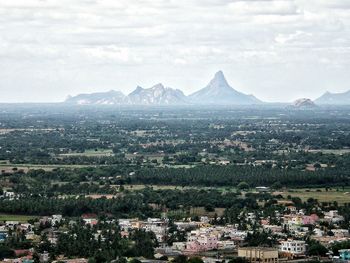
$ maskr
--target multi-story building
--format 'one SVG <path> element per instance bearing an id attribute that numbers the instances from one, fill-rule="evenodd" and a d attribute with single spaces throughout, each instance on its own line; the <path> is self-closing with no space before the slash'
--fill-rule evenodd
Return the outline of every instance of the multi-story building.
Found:
<path id="1" fill-rule="evenodd" d="M 293 256 L 302 255 L 304 255 L 306 251 L 306 245 L 305 241 L 289 239 L 285 241 L 283 241 L 281 242 L 279 250 L 280 251 L 284 253 L 289 254 Z"/>
<path id="2" fill-rule="evenodd" d="M 242 247 L 238 249 L 238 256 L 247 260 L 251 263 L 277 263 L 278 261 L 278 250 L 273 248 L 257 247 Z"/>

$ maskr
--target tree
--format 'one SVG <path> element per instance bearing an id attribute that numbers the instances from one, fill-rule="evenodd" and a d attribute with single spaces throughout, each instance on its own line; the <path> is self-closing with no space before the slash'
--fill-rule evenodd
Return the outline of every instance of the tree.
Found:
<path id="1" fill-rule="evenodd" d="M 1 244 L 0 249 L 0 259 L 9 258 L 13 257 L 15 254 L 13 250 L 6 246 L 2 246 Z"/>
<path id="2" fill-rule="evenodd" d="M 241 257 L 237 257 L 232 259 L 227 263 L 247 263 L 250 262 L 246 259 Z"/>
<path id="3" fill-rule="evenodd" d="M 187 263 L 187 257 L 184 255 L 178 255 L 180 256 L 176 256 L 173 260 L 172 262 L 175 263 Z"/>
<path id="4" fill-rule="evenodd" d="M 189 263 L 203 263 L 203 260 L 201 258 L 197 257 L 193 257 L 191 258 L 186 262 Z"/>
<path id="5" fill-rule="evenodd" d="M 274 183 L 271 185 L 271 188 L 277 190 L 282 188 L 282 184 L 278 181 Z"/>
<path id="6" fill-rule="evenodd" d="M 248 190 L 250 188 L 249 184 L 243 181 L 244 182 L 240 182 L 237 186 L 238 189 L 243 190 Z"/>
<path id="7" fill-rule="evenodd" d="M 131 238 L 135 243 L 133 250 L 137 257 L 138 256 L 142 256 L 148 258 L 153 258 L 154 256 L 154 249 L 157 245 L 157 240 L 155 234 L 152 232 L 147 232 L 143 230 L 136 230 L 132 233 Z"/>
<path id="8" fill-rule="evenodd" d="M 308 250 L 308 254 L 311 256 L 326 256 L 326 255 L 328 251 L 328 249 L 321 244 L 319 243 L 314 243 L 310 245 Z"/>

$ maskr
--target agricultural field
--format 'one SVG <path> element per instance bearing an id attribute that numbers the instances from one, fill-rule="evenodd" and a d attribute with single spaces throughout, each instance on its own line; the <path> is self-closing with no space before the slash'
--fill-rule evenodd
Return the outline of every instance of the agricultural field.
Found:
<path id="1" fill-rule="evenodd" d="M 27 215 L 23 215 L 5 214 L 1 214 L 0 212 L 0 222 L 9 221 L 17 221 L 23 223 L 28 222 L 28 220 L 32 220 L 38 218 L 37 216 Z"/>
<path id="2" fill-rule="evenodd" d="M 346 188 L 342 189 L 341 187 L 337 188 L 333 188 L 328 190 L 327 192 L 325 188 L 313 188 L 291 189 L 286 191 L 276 192 L 275 191 L 274 195 L 277 195 L 281 194 L 285 199 L 289 196 L 296 197 L 298 197 L 302 199 L 302 201 L 306 201 L 310 198 L 312 198 L 316 199 L 320 202 L 336 202 L 340 205 L 342 205 L 346 203 L 350 203 L 350 188 Z"/>

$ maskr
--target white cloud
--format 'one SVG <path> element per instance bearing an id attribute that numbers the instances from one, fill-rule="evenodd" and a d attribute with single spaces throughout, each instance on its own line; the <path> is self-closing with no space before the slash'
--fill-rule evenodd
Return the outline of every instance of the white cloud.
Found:
<path id="1" fill-rule="evenodd" d="M 350 2 L 345 0 L 140 0 L 0 0 L 0 89 L 3 101 L 30 100 L 61 100 L 69 93 L 117 88 L 129 92 L 135 85 L 149 86 L 156 82 L 164 81 L 166 85 L 183 89 L 187 94 L 205 85 L 212 73 L 221 68 L 233 83 L 238 83 L 242 91 L 269 100 L 288 100 L 295 95 L 291 82 L 293 76 L 298 77 L 298 90 L 306 92 L 305 96 L 322 93 L 327 84 L 327 89 L 334 82 L 333 91 L 345 89 L 350 77 L 347 70 L 350 66 Z M 282 86 L 284 92 L 277 92 Z M 50 90 L 59 87 L 54 93 Z"/>
<path id="2" fill-rule="evenodd" d="M 278 1 L 237 1 L 233 2 L 228 5 L 231 10 L 236 13 L 249 14 L 253 14 L 257 15 L 261 14 L 280 15 L 288 15 L 295 14 L 299 11 L 294 1 L 276 0 Z"/>

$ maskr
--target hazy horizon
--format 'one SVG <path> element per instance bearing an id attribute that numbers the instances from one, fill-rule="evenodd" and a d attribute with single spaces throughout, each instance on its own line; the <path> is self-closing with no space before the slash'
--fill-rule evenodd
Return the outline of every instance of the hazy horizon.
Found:
<path id="1" fill-rule="evenodd" d="M 327 91 L 335 93 L 349 91 L 350 73 L 350 2 L 346 0 L 198 0 L 137 0 L 132 1 L 92 0 L 17 0 L 7 1 L 0 0 L 0 58 L 0 89 L 1 93 L 0 102 L 61 102 L 69 95 L 116 90 L 128 94 L 138 86 L 148 88 L 158 83 L 176 89 L 180 89 L 187 95 L 204 87 L 218 70 L 222 70 L 229 84 L 238 91 L 256 96 L 260 100 L 268 102 L 289 102 L 302 97 L 315 99 Z"/>

